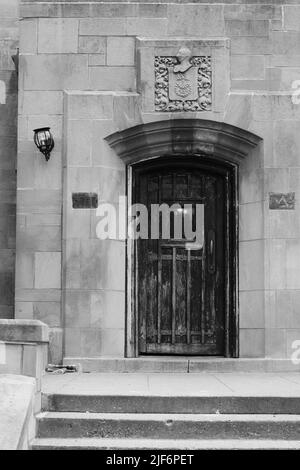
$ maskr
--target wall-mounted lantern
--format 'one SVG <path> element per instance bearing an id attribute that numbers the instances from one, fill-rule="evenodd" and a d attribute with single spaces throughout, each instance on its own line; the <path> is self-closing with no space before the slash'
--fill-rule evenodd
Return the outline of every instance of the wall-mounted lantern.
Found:
<path id="1" fill-rule="evenodd" d="M 54 140 L 52 135 L 50 131 L 50 127 L 45 127 L 43 128 L 36 129 L 32 132 L 34 132 L 34 141 L 37 147 L 40 151 L 45 157 L 47 162 L 49 160 L 52 149 L 53 151 L 54 145 Z"/>

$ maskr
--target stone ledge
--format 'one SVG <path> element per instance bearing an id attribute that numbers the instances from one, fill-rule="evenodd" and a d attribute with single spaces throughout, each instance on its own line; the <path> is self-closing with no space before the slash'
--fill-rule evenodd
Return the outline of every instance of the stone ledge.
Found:
<path id="1" fill-rule="evenodd" d="M 17 319 L 12 320 L 2 319 L 0 321 L 0 341 L 5 342 L 9 342 L 26 343 L 30 342 L 37 343 L 47 343 L 49 340 L 49 329 L 47 325 L 38 320 L 23 320 Z"/>

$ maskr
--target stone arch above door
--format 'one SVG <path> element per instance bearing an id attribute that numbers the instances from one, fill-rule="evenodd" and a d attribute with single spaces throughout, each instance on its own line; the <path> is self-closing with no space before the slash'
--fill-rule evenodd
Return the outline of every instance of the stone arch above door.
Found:
<path id="1" fill-rule="evenodd" d="M 174 119 L 154 122 L 138 125 L 119 132 L 116 132 L 104 138 L 126 164 L 131 164 L 149 158 L 171 154 L 190 155 L 200 154 L 212 155 L 216 158 L 236 164 L 245 158 L 252 148 L 256 147 L 262 139 L 258 136 L 246 130 L 225 123 L 210 120 L 194 119 Z"/>
<path id="2" fill-rule="evenodd" d="M 226 288 L 229 293 L 226 303 L 226 318 L 228 319 L 226 329 L 226 343 L 224 355 L 228 357 L 239 357 L 239 352 L 238 287 L 237 278 L 238 262 L 238 238 L 237 234 L 238 228 L 237 220 L 238 200 L 236 180 L 238 168 L 243 162 L 247 162 L 247 155 L 262 141 L 260 137 L 247 131 L 225 123 L 208 120 L 194 119 L 176 119 L 148 123 L 135 126 L 119 132 L 114 133 L 105 138 L 107 142 L 120 158 L 128 167 L 128 185 L 127 192 L 129 201 L 134 200 L 132 189 L 132 181 L 134 169 L 141 163 L 160 157 L 177 157 L 181 160 L 190 157 L 194 158 L 196 163 L 199 156 L 199 164 L 203 164 L 208 167 L 227 168 L 228 188 L 227 197 L 228 237 L 228 245 L 225 258 L 229 260 L 228 268 L 230 283 Z M 126 357 L 135 357 L 139 355 L 137 329 L 139 314 L 132 299 L 136 297 L 134 289 L 135 283 L 132 259 L 134 259 L 135 247 L 133 243 L 127 243 L 127 250 L 127 301 L 126 322 L 127 326 Z M 244 262 L 240 269 L 243 274 L 244 268 Z M 228 201 L 231 194 L 231 202 Z"/>

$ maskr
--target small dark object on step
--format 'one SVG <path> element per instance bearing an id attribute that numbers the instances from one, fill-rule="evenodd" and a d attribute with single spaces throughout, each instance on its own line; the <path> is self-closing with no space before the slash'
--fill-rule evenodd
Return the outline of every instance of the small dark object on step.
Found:
<path id="1" fill-rule="evenodd" d="M 45 368 L 46 372 L 56 374 L 61 374 L 78 372 L 78 366 L 74 365 L 56 365 L 50 364 Z"/>

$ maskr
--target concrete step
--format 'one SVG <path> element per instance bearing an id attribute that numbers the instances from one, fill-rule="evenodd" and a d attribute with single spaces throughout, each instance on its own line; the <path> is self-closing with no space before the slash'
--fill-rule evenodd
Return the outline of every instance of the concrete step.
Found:
<path id="1" fill-rule="evenodd" d="M 66 357 L 63 362 L 67 365 L 79 365 L 82 372 L 110 372 L 114 373 L 118 372 L 127 373 L 176 373 L 223 372 L 293 372 L 300 371 L 300 364 L 295 364 L 289 359 L 253 358 L 235 358 L 213 357 L 186 357 L 167 356 L 163 357 L 157 356 L 143 356 L 136 358 L 125 358 L 113 357 L 97 358 L 75 357 Z"/>
<path id="2" fill-rule="evenodd" d="M 300 401 L 299 397 L 254 396 L 181 396 L 167 395 L 163 396 L 149 395 L 94 395 L 90 394 L 86 395 L 55 394 L 43 395 L 43 407 L 44 411 L 65 412 L 115 413 L 187 413 L 214 414 L 218 413 L 223 414 L 274 414 L 274 410 L 278 414 L 300 414 Z"/>
<path id="3" fill-rule="evenodd" d="M 225 439 L 245 439 L 300 440 L 300 415 L 259 415 L 243 414 L 239 415 L 227 414 L 222 415 L 204 414 L 154 414 L 140 413 L 132 414 L 110 413 L 94 413 L 48 412 L 39 414 L 37 424 L 37 437 L 42 438 L 116 438 L 165 439 Z"/>
<path id="4" fill-rule="evenodd" d="M 35 439 L 32 445 L 32 450 L 127 450 L 162 450 L 166 449 L 171 450 L 270 450 L 274 449 L 279 450 L 300 450 L 300 441 L 284 440 L 276 440 L 234 439 L 213 440 L 177 439 L 163 439 L 159 441 L 155 439 L 106 439 L 92 438 L 66 439 L 44 438 L 42 439 Z"/>

